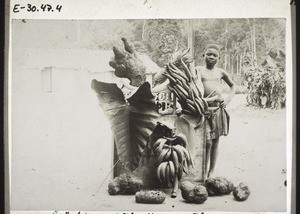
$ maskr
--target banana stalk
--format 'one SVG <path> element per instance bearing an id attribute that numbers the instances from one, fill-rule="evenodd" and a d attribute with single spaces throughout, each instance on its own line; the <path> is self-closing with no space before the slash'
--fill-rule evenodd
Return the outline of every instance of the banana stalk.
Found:
<path id="1" fill-rule="evenodd" d="M 174 177 L 173 188 L 171 193 L 171 197 L 173 198 L 176 198 L 177 197 L 178 185 L 178 177 L 176 176 Z"/>
<path id="2" fill-rule="evenodd" d="M 200 79 L 197 78 L 194 62 L 193 58 L 187 55 L 190 49 L 186 49 L 180 53 L 176 52 L 176 53 L 172 59 L 173 59 L 166 67 L 166 75 L 170 82 L 169 87 L 172 93 L 174 93 L 182 107 L 182 113 L 196 116 L 200 117 L 197 126 L 198 127 L 202 124 L 204 120 L 204 116 L 207 112 L 208 108 L 207 102 L 203 96 L 203 85 Z M 209 97 L 207 97 L 208 101 L 213 100 L 213 99 L 208 99 Z"/>

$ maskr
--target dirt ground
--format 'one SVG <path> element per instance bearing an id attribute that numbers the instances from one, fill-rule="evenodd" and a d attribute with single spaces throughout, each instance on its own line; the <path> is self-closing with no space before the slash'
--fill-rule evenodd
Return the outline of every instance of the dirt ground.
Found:
<path id="1" fill-rule="evenodd" d="M 286 188 L 284 184 L 286 173 L 285 110 L 260 109 L 246 105 L 245 95 L 236 95 L 227 109 L 231 117 L 229 136 L 220 138 L 219 156 L 215 174 L 231 179 L 236 184 L 242 181 L 248 184 L 252 193 L 246 202 L 236 202 L 231 194 L 226 196 L 210 197 L 203 204 L 197 205 L 185 203 L 180 195 L 174 199 L 168 197 L 162 205 L 154 205 L 136 204 L 133 196 L 109 196 L 107 192 L 107 179 L 98 191 L 98 189 L 110 169 L 102 167 L 100 162 L 107 161 L 112 157 L 107 153 L 101 153 L 101 157 L 95 155 L 104 149 L 102 142 L 91 144 L 90 138 L 86 140 L 87 147 L 75 142 L 67 142 L 63 145 L 59 144 L 50 146 L 45 144 L 41 146 L 34 145 L 26 150 L 22 145 L 13 144 L 12 157 L 12 210 L 90 210 L 107 211 L 111 210 L 144 211 L 193 211 L 197 212 L 204 211 L 286 211 Z M 82 134 L 82 130 L 76 130 L 78 137 Z M 111 137 L 108 133 L 101 141 Z M 109 128 L 103 127 L 104 132 L 109 132 Z M 42 153 L 46 149 L 48 154 Z M 26 151 L 31 155 L 25 155 Z M 78 117 L 79 121 L 84 118 Z M 88 130 L 92 133 L 95 130 Z M 97 105 L 98 111 L 101 109 Z M 94 116 L 90 116 L 91 121 Z M 111 145 L 106 145 L 107 149 Z M 51 139 L 55 141 L 60 139 Z"/>

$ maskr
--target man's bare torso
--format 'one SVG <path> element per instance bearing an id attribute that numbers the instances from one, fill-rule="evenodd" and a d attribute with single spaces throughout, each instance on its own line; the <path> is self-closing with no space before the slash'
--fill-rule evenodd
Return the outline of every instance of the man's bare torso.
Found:
<path id="1" fill-rule="evenodd" d="M 204 87 L 204 95 L 205 97 L 211 93 L 215 91 L 215 95 L 222 95 L 222 87 L 221 80 L 223 77 L 223 70 L 219 68 L 214 68 L 211 70 L 203 66 L 200 66 L 196 67 L 197 71 L 197 75 L 200 77 Z"/>

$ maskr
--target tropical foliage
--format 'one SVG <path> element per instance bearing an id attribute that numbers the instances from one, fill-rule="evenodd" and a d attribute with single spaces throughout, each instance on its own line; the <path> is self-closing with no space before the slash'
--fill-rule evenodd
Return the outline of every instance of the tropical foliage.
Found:
<path id="1" fill-rule="evenodd" d="M 229 72 L 235 82 L 239 85 L 248 86 L 248 103 L 264 107 L 273 107 L 284 106 L 285 94 L 285 19 L 255 18 L 257 19 L 208 19 L 190 20 L 160 19 L 138 20 L 118 20 L 112 21 L 104 28 L 97 28 L 95 31 L 95 24 L 89 26 L 90 30 L 102 36 L 95 36 L 93 44 L 97 44 L 97 48 L 108 49 L 120 43 L 120 37 L 125 36 L 134 43 L 135 48 L 140 52 L 147 53 L 159 66 L 164 67 L 170 59 L 172 54 L 177 51 L 187 48 L 191 40 L 196 64 L 201 66 L 204 62 L 203 54 L 207 45 L 211 43 L 219 44 L 220 50 L 220 58 L 218 66 Z M 104 30 L 112 33 L 108 34 L 98 33 Z"/>

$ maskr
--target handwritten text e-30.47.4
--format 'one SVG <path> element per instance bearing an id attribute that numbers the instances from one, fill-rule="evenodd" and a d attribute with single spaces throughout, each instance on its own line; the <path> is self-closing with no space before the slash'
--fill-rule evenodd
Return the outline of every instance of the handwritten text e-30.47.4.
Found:
<path id="1" fill-rule="evenodd" d="M 62 8 L 62 5 L 53 5 L 47 4 L 35 5 L 29 4 L 23 5 L 19 4 L 15 4 L 13 8 L 13 12 L 16 13 L 21 12 L 19 11 L 36 12 L 61 12 Z"/>

